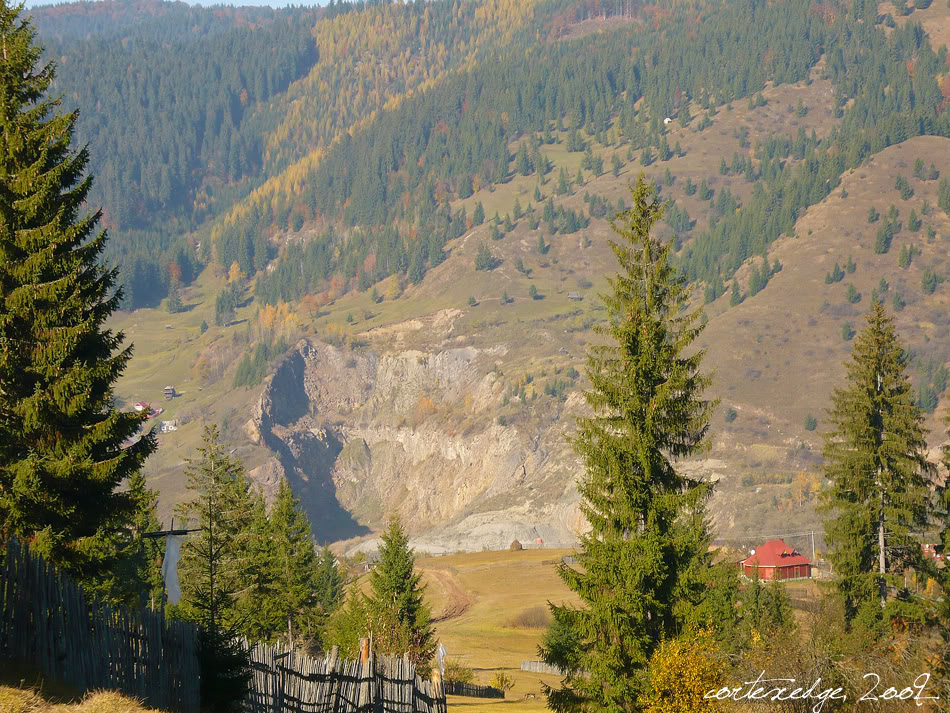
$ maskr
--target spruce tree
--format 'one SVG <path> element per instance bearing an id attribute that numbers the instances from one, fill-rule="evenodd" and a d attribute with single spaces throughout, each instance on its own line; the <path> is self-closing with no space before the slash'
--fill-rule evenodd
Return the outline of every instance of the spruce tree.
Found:
<path id="1" fill-rule="evenodd" d="M 284 624 L 290 646 L 303 640 L 313 640 L 318 634 L 320 615 L 317 585 L 317 558 L 312 537 L 310 522 L 301 507 L 299 499 L 295 498 L 286 479 L 282 479 L 269 518 L 270 534 L 274 542 L 273 581 L 275 585 L 276 601 L 281 620 Z"/>
<path id="2" fill-rule="evenodd" d="M 202 683 L 201 689 L 202 707 L 217 711 L 225 711 L 242 698 L 248 681 L 246 652 L 242 650 L 238 639 L 246 623 L 238 598 L 247 583 L 246 559 L 255 511 L 242 461 L 230 458 L 224 445 L 220 443 L 216 426 L 205 427 L 199 458 L 188 462 L 187 475 L 193 500 L 179 506 L 178 512 L 198 532 L 188 538 L 182 546 L 179 565 L 182 599 L 176 614 L 199 624 L 199 659 Z"/>
<path id="3" fill-rule="evenodd" d="M 317 604 L 324 619 L 331 616 L 339 609 L 343 602 L 344 592 L 344 577 L 334 556 L 328 547 L 323 547 L 316 564 L 316 572 L 314 580 L 314 588 Z"/>
<path id="4" fill-rule="evenodd" d="M 701 311 L 685 312 L 689 294 L 670 261 L 672 245 L 650 234 L 663 212 L 641 173 L 632 194 L 634 206 L 611 225 L 621 239 L 609 242 L 621 269 L 610 281 L 611 293 L 602 296 L 609 322 L 598 331 L 613 342 L 589 349 L 586 369 L 592 387 L 585 397 L 595 416 L 579 420 L 573 445 L 587 467 L 580 485 L 583 512 L 592 529 L 581 538 L 580 570 L 562 564 L 558 571 L 565 583 L 583 602 L 582 607 L 551 605 L 555 625 L 572 634 L 561 639 L 577 641 L 576 651 L 556 652 L 542 646 L 540 653 L 546 661 L 566 660 L 572 663 L 559 689 L 546 688 L 549 707 L 556 711 L 633 711 L 645 684 L 644 670 L 661 639 L 674 635 L 691 605 L 699 604 L 706 583 L 700 575 L 708 564 L 703 506 L 708 487 L 678 472 L 673 461 L 696 454 L 704 443 L 714 403 L 701 399 L 711 380 L 699 370 L 704 352 L 694 347 L 702 328 Z"/>
<path id="5" fill-rule="evenodd" d="M 55 74 L 54 64 L 39 65 L 42 50 L 34 44 L 35 31 L 29 21 L 19 20 L 20 7 L 0 6 L 0 31 L 4 46 L 0 69 L 0 324 L 0 541 L 12 535 L 30 541 L 32 549 L 88 585 L 97 586 L 122 566 L 122 559 L 135 551 L 129 536 L 137 505 L 133 494 L 117 490 L 123 482 L 139 471 L 157 443 L 151 431 L 134 440 L 148 414 L 122 413 L 113 404 L 113 388 L 132 355 L 132 346 L 121 347 L 125 336 L 103 327 L 120 303 L 123 291 L 115 289 L 117 271 L 100 265 L 107 234 L 96 229 L 102 212 L 81 214 L 93 178 L 83 175 L 89 160 L 88 150 L 70 148 L 79 112 L 59 113 L 60 101 L 47 96 Z"/>
<path id="6" fill-rule="evenodd" d="M 379 551 L 379 562 L 370 575 L 371 592 L 366 603 L 369 628 L 373 631 L 375 644 L 383 653 L 407 654 L 422 675 L 427 675 L 436 645 L 429 607 L 423 601 L 424 587 L 420 585 L 421 575 L 415 572 L 413 551 L 409 548 L 408 539 L 398 519 L 394 517 L 389 522 L 387 529 L 382 535 L 382 544 Z"/>
<path id="7" fill-rule="evenodd" d="M 867 319 L 867 325 L 855 339 L 851 360 L 847 364 L 847 385 L 833 391 L 824 454 L 824 473 L 832 486 L 822 493 L 822 510 L 833 515 L 825 524 L 829 556 L 838 575 L 836 583 L 849 625 L 858 617 L 871 630 L 880 622 L 882 610 L 889 606 L 888 616 L 917 617 L 903 584 L 904 568 L 919 566 L 921 547 L 914 533 L 923 531 L 928 526 L 932 466 L 927 460 L 923 418 L 908 377 L 906 351 L 880 301 L 874 301 Z M 898 587 L 898 601 L 887 602 L 887 586 Z"/>

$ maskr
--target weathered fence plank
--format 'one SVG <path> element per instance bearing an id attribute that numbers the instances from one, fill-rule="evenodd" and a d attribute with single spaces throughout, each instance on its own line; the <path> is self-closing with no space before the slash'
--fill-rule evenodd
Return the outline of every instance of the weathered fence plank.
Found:
<path id="1" fill-rule="evenodd" d="M 100 688 L 117 690 L 143 700 L 148 706 L 169 711 L 196 711 L 199 706 L 199 678 L 196 629 L 187 623 L 165 621 L 161 614 L 145 608 L 132 610 L 116 609 L 87 599 L 77 584 L 14 539 L 6 544 L 0 567 L 0 657 L 20 661 L 36 667 L 43 674 L 83 691 Z"/>
<path id="2" fill-rule="evenodd" d="M 287 651 L 280 647 L 260 644 L 250 649 L 252 680 L 242 707 L 246 713 L 446 713 L 445 693 L 440 686 L 436 691 L 431 681 L 423 681 L 416 675 L 415 668 L 408 659 L 370 654 L 366 663 L 338 659 L 335 650 L 323 658 L 313 658 L 296 651 Z"/>
<path id="3" fill-rule="evenodd" d="M 452 695 L 483 698 L 504 698 L 505 694 L 503 690 L 489 686 L 482 686 L 456 681 L 446 681 L 443 685 L 446 695 Z"/>

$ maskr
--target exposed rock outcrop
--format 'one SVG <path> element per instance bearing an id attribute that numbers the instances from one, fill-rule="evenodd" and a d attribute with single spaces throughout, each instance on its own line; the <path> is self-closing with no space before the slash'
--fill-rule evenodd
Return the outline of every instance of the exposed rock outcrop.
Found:
<path id="1" fill-rule="evenodd" d="M 580 400 L 525 404 L 525 417 L 513 424 L 499 425 L 496 415 L 505 390 L 493 366 L 503 347 L 486 350 L 462 347 L 431 353 L 412 351 L 380 355 L 370 351 L 357 352 L 303 339 L 276 367 L 245 429 L 251 439 L 275 453 L 274 461 L 254 472 L 263 486 L 272 488 L 283 472 L 310 515 L 317 537 L 322 540 L 349 539 L 382 525 L 386 515 L 397 512 L 408 526 L 417 549 L 435 552 L 507 547 L 513 539 L 534 543 L 540 538 L 547 544 L 574 543 L 579 523 L 575 477 L 580 465 L 565 438 L 575 419 L 566 415 Z"/>

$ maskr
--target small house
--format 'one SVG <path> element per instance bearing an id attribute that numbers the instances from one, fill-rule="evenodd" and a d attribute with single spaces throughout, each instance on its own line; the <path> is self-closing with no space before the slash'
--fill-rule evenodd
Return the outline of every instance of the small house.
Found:
<path id="1" fill-rule="evenodd" d="M 664 124 L 665 126 L 670 124 L 674 120 L 670 117 L 666 117 L 665 119 L 664 117 Z"/>
<path id="2" fill-rule="evenodd" d="M 739 563 L 745 575 L 750 578 L 755 576 L 757 571 L 761 580 L 811 578 L 812 563 L 794 548 L 787 544 L 782 539 L 775 539 L 767 542 L 751 551 L 750 556 Z"/>
<path id="3" fill-rule="evenodd" d="M 150 407 L 148 403 L 143 401 L 138 401 L 133 405 L 135 412 L 141 412 L 146 410 Z"/>
<path id="4" fill-rule="evenodd" d="M 924 558 L 939 561 L 943 559 L 943 554 L 938 551 L 939 545 L 926 543 L 921 545 Z"/>
<path id="5" fill-rule="evenodd" d="M 166 386 L 163 391 L 166 400 L 171 400 L 177 396 L 176 391 L 174 386 Z"/>
<path id="6" fill-rule="evenodd" d="M 568 298 L 575 301 L 582 301 L 583 297 L 580 293 L 571 291 L 573 292 L 568 292 Z"/>

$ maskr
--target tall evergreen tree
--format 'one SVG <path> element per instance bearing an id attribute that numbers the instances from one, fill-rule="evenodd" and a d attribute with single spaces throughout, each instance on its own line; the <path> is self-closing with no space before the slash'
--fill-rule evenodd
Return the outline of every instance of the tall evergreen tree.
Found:
<path id="1" fill-rule="evenodd" d="M 328 547 L 324 547 L 321 552 L 317 564 L 317 569 L 314 586 L 317 603 L 325 619 L 335 613 L 343 603 L 344 591 L 344 577 L 334 556 Z"/>
<path id="2" fill-rule="evenodd" d="M 248 681 L 246 652 L 242 651 L 238 638 L 245 623 L 238 602 L 238 594 L 244 589 L 247 542 L 254 516 L 254 509 L 242 463 L 228 455 L 215 426 L 205 427 L 198 459 L 190 462 L 187 471 L 190 489 L 194 494 L 193 499 L 178 508 L 178 513 L 199 530 L 182 545 L 179 568 L 182 596 L 178 614 L 199 624 L 200 661 L 202 680 L 201 694 L 203 706 L 216 711 L 227 711 L 242 697 Z"/>
<path id="3" fill-rule="evenodd" d="M 707 565 L 703 505 L 708 489 L 701 483 L 679 473 L 672 462 L 695 453 L 704 445 L 713 404 L 700 398 L 711 380 L 699 370 L 704 353 L 693 345 L 702 329 L 699 311 L 684 313 L 690 295 L 670 263 L 672 245 L 650 235 L 663 210 L 641 173 L 632 192 L 633 207 L 611 224 L 620 239 L 609 243 L 619 262 L 620 273 L 610 280 L 611 292 L 603 296 L 609 323 L 598 331 L 614 343 L 590 348 L 586 367 L 592 388 L 585 396 L 595 416 L 579 420 L 574 446 L 587 465 L 581 484 L 582 510 L 592 529 L 581 538 L 580 570 L 562 564 L 558 572 L 569 588 L 581 597 L 584 607 L 551 605 L 556 625 L 571 632 L 579 647 L 564 658 L 572 663 L 559 689 L 546 689 L 548 704 L 555 711 L 634 711 L 645 684 L 644 669 L 661 638 L 674 634 L 686 603 L 700 601 L 703 584 L 697 573 Z M 542 646 L 541 657 L 553 662 L 556 652 Z"/>
<path id="4" fill-rule="evenodd" d="M 886 607 L 892 608 L 888 615 L 916 618 L 920 614 L 907 604 L 911 594 L 904 590 L 902 575 L 907 566 L 919 567 L 921 547 L 915 533 L 927 528 L 929 517 L 929 488 L 933 466 L 927 461 L 923 418 L 908 377 L 906 351 L 880 301 L 873 302 L 866 325 L 855 341 L 851 359 L 847 364 L 847 386 L 834 390 L 828 420 L 831 427 L 824 448 L 825 475 L 833 484 L 822 494 L 822 509 L 833 515 L 825 524 L 829 555 L 838 575 L 837 585 L 849 624 L 857 618 L 872 629 Z M 898 587 L 898 599 L 887 602 L 887 586 Z"/>
<path id="5" fill-rule="evenodd" d="M 317 575 L 319 571 L 310 522 L 286 480 L 282 478 L 270 515 L 270 532 L 275 548 L 274 573 L 273 580 L 276 586 L 276 599 L 281 619 L 286 627 L 287 639 L 291 647 L 304 640 L 313 640 L 318 634 L 320 616 Z"/>
<path id="6" fill-rule="evenodd" d="M 423 675 L 427 675 L 436 646 L 430 611 L 423 598 L 425 588 L 421 585 L 421 574 L 415 573 L 413 552 L 409 547 L 408 538 L 398 518 L 393 517 L 381 538 L 382 542 L 379 552 L 379 562 L 370 575 L 371 592 L 367 601 L 368 622 L 378 649 L 384 653 L 407 654 Z"/>
<path id="7" fill-rule="evenodd" d="M 114 290 L 117 272 L 99 264 L 107 234 L 95 231 L 102 212 L 80 215 L 93 179 L 82 176 L 89 160 L 87 147 L 73 152 L 71 145 L 78 113 L 58 114 L 59 100 L 46 98 L 56 71 L 52 63 L 38 68 L 42 51 L 33 43 L 35 32 L 29 21 L 19 20 L 20 8 L 0 4 L 0 31 L 4 46 L 0 67 L 0 389 L 0 539 L 12 535 L 29 540 L 34 551 L 92 586 L 108 577 L 133 550 L 128 535 L 137 506 L 133 494 L 117 491 L 122 482 L 138 472 L 157 444 L 153 432 L 134 439 L 147 415 L 121 412 L 113 406 L 113 387 L 131 357 L 131 346 L 120 348 L 125 336 L 103 327 L 121 301 L 121 290 Z"/>

